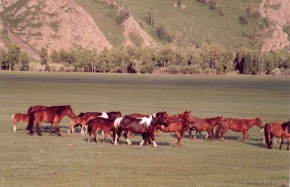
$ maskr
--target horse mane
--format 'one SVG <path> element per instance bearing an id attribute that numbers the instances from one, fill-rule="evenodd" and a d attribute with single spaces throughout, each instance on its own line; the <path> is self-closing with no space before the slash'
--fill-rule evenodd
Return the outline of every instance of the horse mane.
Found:
<path id="1" fill-rule="evenodd" d="M 288 128 L 288 133 L 290 133 L 290 120 L 287 122 L 285 122 L 282 124 L 281 125 L 284 132 L 287 126 Z"/>

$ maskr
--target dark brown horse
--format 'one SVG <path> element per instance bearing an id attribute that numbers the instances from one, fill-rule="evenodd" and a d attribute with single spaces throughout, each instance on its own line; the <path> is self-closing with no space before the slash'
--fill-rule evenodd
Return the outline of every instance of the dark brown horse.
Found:
<path id="1" fill-rule="evenodd" d="M 17 114 L 12 115 L 10 119 L 13 127 L 13 132 L 16 132 L 17 128 L 16 129 L 16 124 L 19 122 L 26 122 L 28 125 L 29 119 L 29 115 L 27 114 L 15 113 Z"/>
<path id="2" fill-rule="evenodd" d="M 130 146 L 132 144 L 130 140 L 128 138 L 128 131 L 132 132 L 133 133 L 142 134 L 143 141 L 140 144 L 141 147 L 145 141 L 149 141 L 151 131 L 154 129 L 157 124 L 162 124 L 166 126 L 168 125 L 167 113 L 165 112 L 158 112 L 157 114 L 156 112 L 156 117 L 150 117 L 148 118 L 146 117 L 139 119 L 133 117 L 127 116 L 125 116 L 121 118 L 117 118 L 114 125 L 114 131 L 113 129 L 114 135 L 114 144 L 117 145 L 117 141 L 121 135 L 121 134 L 124 130 L 124 137 Z M 157 145 L 154 140 L 152 140 L 154 147 L 158 146 Z"/>
<path id="3" fill-rule="evenodd" d="M 36 123 L 37 131 L 38 135 L 42 135 L 40 131 L 40 125 L 42 121 L 43 121 L 47 123 L 54 123 L 56 128 L 55 131 L 60 137 L 59 123 L 64 116 L 66 115 L 71 118 L 75 115 L 70 105 L 66 105 L 68 106 L 57 109 L 42 109 L 34 111 L 29 114 L 29 123 L 27 129 L 32 136 L 33 134 L 33 129 L 34 123 Z"/>
<path id="4" fill-rule="evenodd" d="M 104 143 L 107 137 L 107 133 L 108 134 L 110 135 L 112 139 L 112 144 L 113 142 L 113 135 L 109 132 L 112 131 L 113 131 L 114 123 L 116 118 L 121 117 L 121 113 L 119 113 L 118 117 L 116 114 L 115 118 L 112 117 L 108 119 L 100 117 L 89 120 L 86 125 L 88 127 L 88 131 L 89 135 L 88 142 L 89 144 L 91 136 L 94 135 L 94 138 L 95 142 L 99 142 L 97 137 L 96 135 L 99 130 L 101 130 L 106 133 L 103 134 L 105 135 L 103 140 L 102 143 Z"/>
<path id="5" fill-rule="evenodd" d="M 86 113 L 81 112 L 79 115 L 72 118 L 71 124 L 69 128 L 68 133 L 72 132 L 73 134 L 74 132 L 74 128 L 79 125 L 81 125 L 81 133 L 82 135 L 86 133 L 85 131 L 84 133 L 84 128 L 88 129 L 86 125 L 88 121 L 95 118 L 100 117 L 108 119 L 115 119 L 120 116 L 122 115 L 120 114 L 122 113 L 113 111 L 111 112 L 84 112 Z"/>
<path id="6" fill-rule="evenodd" d="M 223 129 L 220 131 L 220 129 L 222 129 L 218 127 L 216 131 L 216 138 L 218 138 L 219 134 L 219 132 L 221 133 L 221 137 L 223 141 L 224 139 L 224 133 L 229 130 L 231 130 L 237 132 L 241 132 L 243 133 L 243 137 L 242 140 L 245 141 L 249 136 L 247 132 L 249 129 L 255 125 L 256 125 L 262 129 L 263 127 L 263 125 L 260 119 L 261 118 L 249 119 L 242 119 L 230 118 L 227 118 L 223 119 Z"/>
<path id="7" fill-rule="evenodd" d="M 276 123 L 267 123 L 264 128 L 265 139 L 266 141 L 267 147 L 268 149 L 272 149 L 272 139 L 274 136 L 282 139 L 281 140 L 281 141 L 279 149 L 281 150 L 284 139 L 285 138 L 287 138 L 287 150 L 289 150 L 289 146 L 290 132 L 290 121 L 289 121 L 282 124 Z"/>
<path id="8" fill-rule="evenodd" d="M 190 111 L 185 111 L 185 112 L 180 114 L 169 117 L 168 116 L 169 123 L 167 127 L 161 124 L 157 124 L 154 130 L 151 132 L 150 137 L 154 142 L 155 138 L 155 130 L 158 129 L 163 132 L 170 133 L 170 132 L 174 132 L 177 138 L 177 141 L 173 144 L 174 146 L 177 145 L 181 146 L 180 143 L 184 133 L 186 129 L 189 124 L 193 123 L 193 120 L 191 114 L 190 116 Z"/>
<path id="9" fill-rule="evenodd" d="M 204 118 L 192 117 L 193 121 L 187 128 L 190 128 L 186 130 L 190 131 L 189 132 L 189 136 L 191 140 L 193 139 L 192 136 L 192 130 L 196 129 L 195 130 L 200 132 L 203 131 L 207 131 L 208 135 L 208 139 L 209 137 L 210 141 L 213 136 L 214 135 L 213 130 L 215 126 L 220 126 L 218 127 L 222 128 L 222 117 L 218 116 L 217 117 L 211 118 Z"/>

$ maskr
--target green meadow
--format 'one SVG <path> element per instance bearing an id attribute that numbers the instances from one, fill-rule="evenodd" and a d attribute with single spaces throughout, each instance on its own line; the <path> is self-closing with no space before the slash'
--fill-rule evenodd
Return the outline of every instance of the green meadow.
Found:
<path id="1" fill-rule="evenodd" d="M 182 147 L 173 147 L 172 143 L 177 140 L 174 134 L 158 132 L 156 139 L 157 149 L 151 145 L 140 147 L 141 137 L 137 135 L 131 139 L 133 146 L 128 146 L 124 138 L 120 138 L 122 143 L 116 146 L 109 143 L 109 138 L 105 144 L 91 142 L 87 143 L 88 135 L 81 136 L 78 128 L 75 134 L 67 134 L 70 121 L 68 117 L 64 117 L 60 124 L 62 137 L 51 135 L 43 130 L 43 136 L 28 136 L 25 130 L 26 124 L 18 123 L 17 132 L 13 134 L 9 116 L 16 113 L 26 113 L 30 105 L 59 105 L 70 104 L 76 114 L 89 111 L 120 111 L 123 115 L 136 112 L 149 114 L 164 110 L 171 115 L 190 110 L 193 116 L 204 117 L 212 117 L 217 116 L 243 118 L 253 118 L 260 117 L 264 123 L 269 122 L 283 122 L 289 120 L 290 102 L 290 77 L 254 76 L 205 76 L 118 74 L 63 73 L 17 72 L 6 72 L 0 71 L 0 150 L 0 186 L 140 186 L 284 186 L 289 185 L 289 152 L 284 144 L 282 151 L 278 150 L 279 144 L 274 144 L 273 150 L 267 150 L 263 143 L 259 128 L 255 126 L 248 131 L 250 136 L 247 142 L 241 142 L 241 133 L 227 131 L 224 141 L 217 140 L 209 141 L 203 139 L 189 140 L 187 132 L 181 143 Z M 42 122 L 42 127 L 49 125 Z M 99 139 L 103 136 L 98 134 Z"/>

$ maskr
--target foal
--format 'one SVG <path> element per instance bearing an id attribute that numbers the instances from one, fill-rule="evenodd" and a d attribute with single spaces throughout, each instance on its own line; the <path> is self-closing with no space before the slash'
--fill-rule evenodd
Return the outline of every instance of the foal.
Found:
<path id="1" fill-rule="evenodd" d="M 16 129 L 16 124 L 19 122 L 24 122 L 28 124 L 29 120 L 29 114 L 25 114 L 17 113 L 13 115 L 12 115 L 10 119 L 13 127 L 13 132 L 16 132 L 17 128 Z"/>

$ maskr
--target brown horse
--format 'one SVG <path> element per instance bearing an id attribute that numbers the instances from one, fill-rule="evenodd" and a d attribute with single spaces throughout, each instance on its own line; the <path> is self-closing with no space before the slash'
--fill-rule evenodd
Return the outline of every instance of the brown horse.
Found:
<path id="1" fill-rule="evenodd" d="M 87 131 L 87 127 L 86 125 L 88 121 L 95 118 L 100 117 L 108 119 L 114 119 L 122 115 L 120 114 L 122 113 L 113 111 L 111 112 L 84 112 L 86 113 L 81 112 L 78 116 L 76 116 L 72 119 L 71 124 L 69 128 L 68 133 L 72 132 L 73 134 L 74 132 L 74 127 L 78 126 L 76 125 L 81 125 L 81 133 L 82 135 L 87 133 L 88 132 L 84 132 L 85 127 Z"/>
<path id="2" fill-rule="evenodd" d="M 224 133 L 229 130 L 231 130 L 237 132 L 242 132 L 243 134 L 243 136 L 242 141 L 246 141 L 246 140 L 249 136 L 247 132 L 249 129 L 255 125 L 256 125 L 262 129 L 263 127 L 263 125 L 260 118 L 250 119 L 242 119 L 230 118 L 227 118 L 223 119 L 223 129 L 220 131 L 221 128 L 219 127 L 217 128 L 216 133 L 216 137 L 217 139 L 219 135 L 219 131 L 221 133 L 221 137 L 223 141 L 224 139 Z"/>
<path id="3" fill-rule="evenodd" d="M 191 114 L 190 116 L 190 111 L 186 111 L 183 113 L 179 114 L 169 117 L 168 116 L 169 124 L 167 127 L 161 124 L 156 125 L 155 129 L 151 132 L 150 137 L 154 142 L 155 138 L 155 130 L 158 129 L 163 132 L 170 133 L 170 132 L 174 132 L 177 138 L 177 140 L 173 145 L 173 146 L 177 145 L 181 146 L 180 143 L 183 136 L 183 134 L 189 124 L 193 123 L 193 120 Z"/>
<path id="4" fill-rule="evenodd" d="M 214 135 L 213 130 L 215 126 L 220 126 L 218 127 L 222 128 L 222 117 L 218 116 L 217 117 L 211 118 L 204 118 L 192 117 L 193 121 L 193 123 L 189 125 L 188 126 L 189 129 L 187 129 L 189 132 L 189 136 L 191 140 L 193 139 L 192 136 L 192 130 L 196 129 L 195 130 L 200 132 L 202 131 L 206 131 L 208 132 L 208 136 L 207 136 L 211 141 L 211 139 L 213 136 Z"/>
<path id="5" fill-rule="evenodd" d="M 32 136 L 33 134 L 33 130 L 34 122 L 36 122 L 37 132 L 39 136 L 41 136 L 40 127 L 41 122 L 43 121 L 47 123 L 54 123 L 56 128 L 55 131 L 59 136 L 61 136 L 59 128 L 59 123 L 64 116 L 66 115 L 71 118 L 75 115 L 70 105 L 66 105 L 68 106 L 62 108 L 56 109 L 42 109 L 34 111 L 29 114 L 29 123 L 27 129 Z"/>
<path id="6" fill-rule="evenodd" d="M 28 125 L 29 119 L 29 115 L 27 114 L 15 113 L 17 114 L 12 115 L 10 119 L 13 127 L 13 132 L 16 132 L 17 128 L 16 129 L 16 124 L 19 122 L 26 122 Z"/>
<path id="7" fill-rule="evenodd" d="M 50 110 L 48 109 L 57 110 L 62 109 L 67 107 L 70 105 L 64 105 L 50 106 L 36 105 L 34 106 L 30 106 L 28 109 L 27 113 L 29 116 L 29 114 L 38 110 Z M 52 122 L 50 127 L 47 127 L 44 129 L 48 129 L 52 127 L 53 125 L 53 124 Z M 30 122 L 27 122 L 27 125 L 26 130 L 28 127 L 28 123 Z"/>
<path id="8" fill-rule="evenodd" d="M 107 133 L 108 134 L 110 135 L 112 139 L 112 144 L 113 142 L 113 135 L 109 132 L 113 130 L 115 119 L 122 116 L 120 112 L 118 117 L 117 115 L 116 118 L 113 118 L 112 117 L 108 119 L 100 117 L 96 118 L 93 119 L 88 121 L 86 125 L 88 127 L 88 131 L 89 135 L 88 142 L 89 144 L 91 136 L 94 135 L 94 138 L 95 142 L 99 142 L 99 141 L 96 135 L 99 130 L 101 130 L 103 131 L 105 135 L 103 140 L 102 143 L 104 143 L 107 137 Z"/>
<path id="9" fill-rule="evenodd" d="M 287 137 L 287 150 L 289 150 L 289 146 L 290 132 L 290 121 L 289 121 L 282 124 L 276 123 L 267 123 L 264 128 L 265 139 L 267 144 L 267 148 L 270 149 L 272 149 L 272 140 L 273 136 L 280 138 L 281 138 L 281 141 L 279 149 L 281 150 L 282 145 L 285 137 L 286 139 Z"/>
<path id="10" fill-rule="evenodd" d="M 142 134 L 143 141 L 140 144 L 141 147 L 145 141 L 149 141 L 151 131 L 154 129 L 157 124 L 162 124 L 166 126 L 168 125 L 167 113 L 165 112 L 158 112 L 155 117 L 146 117 L 139 119 L 133 117 L 127 116 L 125 116 L 121 118 L 117 118 L 115 123 L 113 133 L 114 131 L 114 144 L 117 145 L 117 141 L 121 135 L 121 134 L 124 130 L 124 137 L 130 146 L 132 144 L 130 140 L 128 138 L 128 131 L 132 132 L 133 133 Z M 152 140 L 154 147 L 158 146 L 157 145 L 154 140 Z"/>

